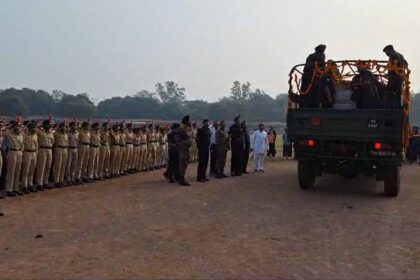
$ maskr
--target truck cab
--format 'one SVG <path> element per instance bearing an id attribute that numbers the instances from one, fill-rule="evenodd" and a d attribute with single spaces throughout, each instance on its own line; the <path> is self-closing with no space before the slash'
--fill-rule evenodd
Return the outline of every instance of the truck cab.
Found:
<path id="1" fill-rule="evenodd" d="M 302 92 L 299 88 L 303 65 L 298 65 L 292 68 L 289 79 L 289 105 L 287 119 L 287 124 L 289 136 L 294 145 L 295 155 L 298 162 L 298 178 L 299 184 L 302 189 L 314 188 L 316 182 L 316 178 L 328 174 L 336 173 L 347 178 L 353 178 L 360 174 L 367 176 L 375 176 L 377 181 L 384 181 L 384 193 L 389 196 L 398 196 L 400 188 L 400 171 L 408 141 L 409 128 L 408 115 L 410 103 L 409 76 L 409 69 L 401 69 L 403 84 L 402 92 L 398 93 L 387 92 L 387 71 L 390 67 L 389 62 L 369 60 L 334 61 L 334 67 L 330 69 L 316 70 L 313 76 L 314 84 L 318 83 L 328 75 L 329 83 L 327 90 L 329 103 L 326 107 L 320 102 L 319 106 L 305 107 L 302 99 L 305 94 L 320 94 L 313 91 Z M 357 65 L 361 62 L 366 66 L 375 79 L 379 103 L 371 108 L 359 108 L 354 97 L 354 77 L 358 74 Z M 389 102 L 385 99 L 392 95 L 397 97 L 397 102 Z"/>

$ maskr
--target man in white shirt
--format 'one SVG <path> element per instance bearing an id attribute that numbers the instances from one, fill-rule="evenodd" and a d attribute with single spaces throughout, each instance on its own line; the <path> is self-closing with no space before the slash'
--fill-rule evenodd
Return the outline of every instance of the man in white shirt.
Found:
<path id="1" fill-rule="evenodd" d="M 218 122 L 216 121 L 214 121 L 212 126 L 210 126 L 211 135 L 210 140 L 210 176 L 214 176 L 215 174 L 216 153 L 216 132 L 218 128 Z"/>
<path id="2" fill-rule="evenodd" d="M 264 168 L 263 167 L 265 154 L 266 154 L 269 148 L 269 142 L 268 144 L 267 134 L 264 130 L 264 126 L 263 124 L 259 124 L 258 129 L 253 133 L 251 143 L 251 152 L 253 152 L 254 159 L 255 165 L 255 172 L 264 172 Z"/>

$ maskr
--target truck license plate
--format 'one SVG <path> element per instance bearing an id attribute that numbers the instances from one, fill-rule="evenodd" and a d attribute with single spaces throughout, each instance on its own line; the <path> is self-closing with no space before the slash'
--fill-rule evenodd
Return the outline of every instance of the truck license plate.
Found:
<path id="1" fill-rule="evenodd" d="M 376 119 L 369 119 L 367 126 L 368 128 L 373 129 L 377 129 L 379 126 L 379 124 Z"/>

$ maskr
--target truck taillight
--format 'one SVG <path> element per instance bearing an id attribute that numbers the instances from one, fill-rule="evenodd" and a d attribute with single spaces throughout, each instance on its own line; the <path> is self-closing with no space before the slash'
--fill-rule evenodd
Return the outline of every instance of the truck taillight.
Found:
<path id="1" fill-rule="evenodd" d="M 374 149 L 378 151 L 383 150 L 392 150 L 393 148 L 394 147 L 390 144 L 383 143 L 379 142 L 375 142 L 374 145 Z"/>
<path id="2" fill-rule="evenodd" d="M 315 144 L 314 140 L 311 139 L 307 141 L 307 145 L 310 147 L 316 146 L 315 145 Z"/>

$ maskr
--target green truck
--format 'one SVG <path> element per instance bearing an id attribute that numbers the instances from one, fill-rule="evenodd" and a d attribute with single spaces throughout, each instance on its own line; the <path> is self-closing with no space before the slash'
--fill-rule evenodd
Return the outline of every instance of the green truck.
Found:
<path id="1" fill-rule="evenodd" d="M 398 196 L 400 189 L 400 171 L 403 161 L 406 142 L 408 125 L 407 106 L 407 96 L 402 93 L 401 108 L 391 108 L 359 109 L 352 103 L 350 81 L 357 74 L 356 70 L 345 72 L 344 68 L 350 68 L 355 65 L 356 61 L 342 61 L 334 63 L 339 68 L 333 70 L 337 73 L 341 73 L 341 77 L 335 81 L 335 91 L 333 105 L 328 108 L 305 108 L 299 104 L 299 90 L 293 91 L 293 81 L 296 81 L 295 88 L 300 84 L 296 73 L 302 73 L 299 69 L 300 65 L 294 67 L 291 72 L 289 96 L 290 96 L 287 120 L 288 134 L 294 146 L 295 156 L 298 161 L 298 179 L 301 189 L 309 189 L 315 186 L 316 178 L 328 174 L 338 174 L 347 178 L 353 178 L 360 174 L 368 176 L 375 176 L 377 181 L 384 181 L 384 191 L 387 196 Z M 369 60 L 371 71 L 375 73 L 379 86 L 386 84 L 386 74 L 376 70 L 379 65 L 386 65 L 385 62 L 373 62 Z M 409 91 L 407 84 L 404 89 Z"/>

